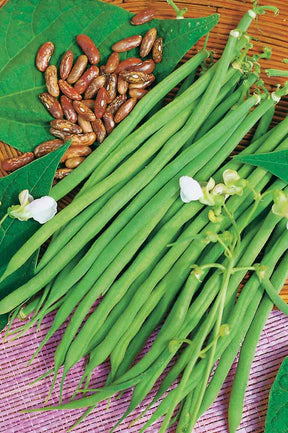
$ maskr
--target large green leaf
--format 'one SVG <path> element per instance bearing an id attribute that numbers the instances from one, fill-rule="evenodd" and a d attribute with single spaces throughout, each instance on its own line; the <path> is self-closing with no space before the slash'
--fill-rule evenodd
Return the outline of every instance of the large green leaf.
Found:
<path id="1" fill-rule="evenodd" d="M 274 383 L 272 387 L 270 392 L 268 409 L 265 426 L 265 433 L 288 433 L 288 357 L 283 362 L 280 368 Z"/>
<path id="2" fill-rule="evenodd" d="M 246 163 L 253 165 L 259 166 L 265 169 L 281 179 L 286 182 L 288 182 L 288 150 L 277 151 L 268 153 L 249 155 L 242 155 L 244 156 L 239 155 L 234 158 Z"/>
<path id="3" fill-rule="evenodd" d="M 125 37 L 139 33 L 144 34 L 150 27 L 156 27 L 159 33 L 164 39 L 163 61 L 157 65 L 155 75 L 159 81 L 172 71 L 183 56 L 197 40 L 209 31 L 218 21 L 219 16 L 215 14 L 209 17 L 196 19 L 154 20 L 141 26 L 135 27 L 130 24 L 131 13 L 113 5 L 94 0 L 10 0 L 0 11 L 0 138 L 21 151 L 31 150 L 42 141 L 49 137 L 49 124 L 50 116 L 39 101 L 38 96 L 45 89 L 43 76 L 34 65 L 36 52 L 44 42 L 51 40 L 55 43 L 55 50 L 51 62 L 57 64 L 63 53 L 68 49 L 72 49 L 76 57 L 81 52 L 75 41 L 77 34 L 84 33 L 90 36 L 99 48 L 103 64 L 111 51 L 112 44 Z M 137 50 L 129 51 L 129 57 L 137 54 Z"/>
<path id="4" fill-rule="evenodd" d="M 0 179 L 0 199 L 1 203 L 0 212 L 0 221 L 6 213 L 8 207 L 14 204 L 19 204 L 18 195 L 22 190 L 27 189 L 36 198 L 49 194 L 56 169 L 63 154 L 69 145 L 68 143 L 56 151 L 36 160 L 6 177 Z M 21 221 L 7 217 L 0 228 L 0 276 L 4 271 L 8 262 L 12 256 L 23 244 L 39 227 L 39 223 L 32 220 Z M 17 271 L 0 284 L 0 299 L 27 281 L 33 275 L 38 254 L 36 253 Z M 4 327 L 7 321 L 7 317 L 0 316 L 0 330 Z"/>

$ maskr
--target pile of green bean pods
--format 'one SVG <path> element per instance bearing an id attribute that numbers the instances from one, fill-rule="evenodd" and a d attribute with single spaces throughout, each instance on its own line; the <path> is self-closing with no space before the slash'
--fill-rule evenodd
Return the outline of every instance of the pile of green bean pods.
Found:
<path id="1" fill-rule="evenodd" d="M 240 423 L 246 385 L 257 342 L 270 310 L 288 274 L 288 233 L 284 221 L 271 211 L 274 191 L 282 190 L 287 194 L 288 186 L 263 169 L 245 165 L 235 159 L 226 160 L 252 128 L 257 125 L 250 144 L 242 154 L 288 149 L 288 117 L 269 130 L 276 103 L 288 92 L 285 86 L 269 95 L 259 80 L 259 66 L 254 57 L 248 56 L 252 43 L 246 31 L 254 18 L 272 8 L 254 5 L 231 32 L 221 58 L 215 63 L 207 63 L 200 74 L 194 74 L 210 55 L 205 48 L 154 87 L 137 105 L 133 111 L 85 161 L 67 177 L 53 187 L 51 194 L 57 201 L 85 180 L 73 201 L 35 233 L 12 258 L 1 280 L 5 279 L 23 265 L 44 242 L 52 238 L 31 279 L 0 301 L 0 314 L 12 311 L 6 337 L 17 338 L 38 321 L 38 327 L 46 315 L 55 311 L 53 324 L 31 360 L 67 320 L 67 326 L 54 355 L 54 368 L 39 379 L 53 373 L 53 382 L 47 401 L 52 393 L 59 371 L 63 367 L 59 405 L 31 410 L 87 408 L 76 425 L 101 401 L 129 388 L 134 387 L 129 407 L 119 423 L 142 402 L 161 376 L 160 384 L 151 404 L 143 409 L 144 413 L 161 398 L 160 402 L 149 421 L 138 431 L 143 432 L 154 422 L 164 416 L 159 432 L 164 433 L 172 423 L 177 421 L 176 433 L 191 432 L 198 419 L 216 398 L 243 341 L 229 405 L 229 432 L 235 432 Z M 212 176 L 218 184 L 225 170 L 234 171 L 251 186 L 225 200 L 225 213 L 213 221 L 209 207 L 198 201 L 183 203 L 179 196 L 179 178 L 186 175 L 206 183 Z M 66 376 L 74 365 L 88 354 L 84 373 L 69 403 L 62 404 L 62 394 Z M 109 358 L 110 372 L 104 387 L 94 392 L 90 377 L 95 368 Z M 160 108 L 158 102 L 180 82 L 180 89 L 172 101 Z M 139 354 L 155 329 L 159 330 L 150 350 L 139 360 Z M 10 327 L 15 318 L 31 316 L 30 321 L 11 332 Z M 248 269 L 255 270 L 239 294 L 239 287 Z M 264 269 L 268 284 L 261 284 L 258 270 Z M 156 104 L 158 110 L 150 116 L 146 116 Z M 235 242 L 230 240 L 231 232 L 238 236 Z M 201 279 L 192 269 L 201 269 Z M 227 237 L 228 248 L 221 235 Z"/>

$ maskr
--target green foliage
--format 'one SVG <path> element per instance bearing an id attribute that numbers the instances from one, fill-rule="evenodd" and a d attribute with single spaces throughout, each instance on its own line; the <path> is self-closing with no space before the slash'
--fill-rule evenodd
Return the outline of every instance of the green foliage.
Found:
<path id="1" fill-rule="evenodd" d="M 237 156 L 234 158 L 248 164 L 259 166 L 265 169 L 281 179 L 286 182 L 288 182 L 288 150 L 282 150 L 278 151 L 260 154 Z"/>
<path id="2" fill-rule="evenodd" d="M 10 0 L 0 11 L 0 138 L 21 151 L 30 151 L 39 143 L 51 137 L 49 133 L 49 121 L 51 117 L 38 99 L 38 95 L 45 90 L 43 74 L 38 71 L 34 65 L 36 53 L 41 45 L 47 41 L 53 41 L 56 47 L 50 63 L 58 64 L 61 57 L 65 51 L 69 49 L 73 50 L 75 56 L 81 55 L 81 51 L 76 42 L 75 37 L 79 34 L 84 33 L 90 36 L 99 48 L 101 56 L 101 65 L 105 62 L 111 51 L 112 44 L 125 37 L 139 33 L 143 35 L 150 27 L 156 27 L 159 34 L 164 38 L 163 61 L 156 66 L 155 74 L 158 82 L 172 71 L 183 56 L 197 40 L 213 28 L 218 21 L 219 16 L 215 14 L 205 18 L 173 20 L 155 20 L 137 27 L 130 24 L 131 13 L 113 5 L 94 0 Z M 139 55 L 139 49 L 129 51 L 129 57 Z M 122 54 L 123 59 L 128 54 Z"/>
<path id="3" fill-rule="evenodd" d="M 288 357 L 283 362 L 280 368 L 274 383 L 271 389 L 269 399 L 269 403 L 265 427 L 265 433 L 287 433 L 288 429 Z"/>
<path id="4" fill-rule="evenodd" d="M 69 145 L 68 143 L 58 150 L 38 159 L 16 171 L 8 176 L 0 179 L 0 198 L 1 202 L 0 211 L 0 221 L 6 213 L 7 208 L 13 204 L 19 204 L 18 195 L 23 189 L 28 189 L 32 196 L 36 198 L 49 194 L 52 183 L 57 167 L 62 156 Z M 18 249 L 39 227 L 39 223 L 33 220 L 21 221 L 7 217 L 0 228 L 0 275 L 2 275 L 10 259 Z M 0 299 L 1 299 L 27 281 L 33 275 L 38 253 L 37 251 L 24 265 L 3 282 L 0 285 Z M 0 331 L 6 325 L 7 321 L 3 316 L 0 316 Z"/>

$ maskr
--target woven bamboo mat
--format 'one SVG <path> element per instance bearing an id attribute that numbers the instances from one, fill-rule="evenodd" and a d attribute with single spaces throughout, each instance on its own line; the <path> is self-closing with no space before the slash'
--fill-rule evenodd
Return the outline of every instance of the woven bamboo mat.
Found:
<path id="1" fill-rule="evenodd" d="M 52 317 L 48 317 L 37 334 L 33 328 L 30 333 L 19 341 L 3 346 L 0 357 L 1 374 L 0 379 L 2 395 L 0 401 L 0 432 L 7 433 L 25 432 L 34 433 L 43 432 L 56 433 L 65 432 L 80 413 L 62 412 L 45 415 L 19 415 L 18 410 L 42 403 L 50 385 L 50 380 L 33 388 L 28 387 L 28 383 L 50 367 L 52 363 L 52 356 L 57 343 L 60 339 L 60 332 L 38 357 L 29 369 L 26 368 L 26 363 L 38 345 L 51 323 Z M 238 433 L 262 433 L 264 429 L 264 421 L 267 408 L 268 392 L 282 360 L 287 354 L 287 321 L 279 311 L 273 311 L 262 334 L 252 371 L 245 405 L 243 422 Z M 187 17 L 206 16 L 216 12 L 221 16 L 219 23 L 210 34 L 208 48 L 213 50 L 216 59 L 220 56 L 230 30 L 237 25 L 238 20 L 251 5 L 251 1 L 233 0 L 192 0 L 188 1 L 178 0 L 177 4 L 182 7 L 188 7 Z M 276 6 L 281 10 L 277 18 L 271 13 L 266 14 L 250 28 L 256 39 L 254 44 L 256 52 L 268 44 L 273 50 L 272 58 L 262 63 L 265 68 L 283 68 L 282 58 L 287 57 L 288 47 L 287 33 L 288 5 L 287 0 L 259 0 L 260 4 L 268 4 Z M 215 403 L 198 423 L 194 433 L 227 433 L 226 414 L 228 393 L 232 379 L 232 370 L 219 397 Z M 112 402 L 112 405 L 108 413 L 105 405 L 100 405 L 92 415 L 74 431 L 107 433 L 127 405 L 127 398 Z M 158 18 L 174 18 L 173 12 L 164 0 L 151 1 L 119 0 L 106 0 L 106 2 L 121 6 L 134 13 L 153 4 Z M 0 160 L 17 155 L 18 151 L 0 141 Z M 287 112 L 288 99 L 284 98 L 277 107 L 274 123 L 284 118 Z M 77 366 L 76 370 L 68 377 L 67 392 L 74 388 L 77 375 L 83 366 Z M 129 421 L 118 428 L 115 432 L 138 432 L 143 421 L 128 429 Z M 107 371 L 107 366 L 103 366 L 95 374 L 95 383 L 101 383 Z M 281 293 L 284 300 L 288 303 L 288 280 Z M 190 58 L 203 43 L 201 40 L 185 57 Z M 271 88 L 277 83 L 274 78 L 265 79 Z M 147 431 L 154 433 L 158 432 L 157 423 Z M 61 207 L 71 200 L 71 195 L 61 201 Z M 8 1 L 0 0 L 0 8 Z M 0 177 L 8 174 L 0 169 Z M 245 146 L 248 141 L 246 138 L 241 145 Z M 55 403 L 59 384 L 56 386 Z"/>

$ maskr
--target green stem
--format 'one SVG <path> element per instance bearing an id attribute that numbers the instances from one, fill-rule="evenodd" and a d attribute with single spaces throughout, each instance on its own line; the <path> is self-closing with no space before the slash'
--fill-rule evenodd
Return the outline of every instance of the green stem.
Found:
<path id="1" fill-rule="evenodd" d="M 0 227 L 1 227 L 3 223 L 9 215 L 8 214 L 7 212 L 0 221 Z"/>

